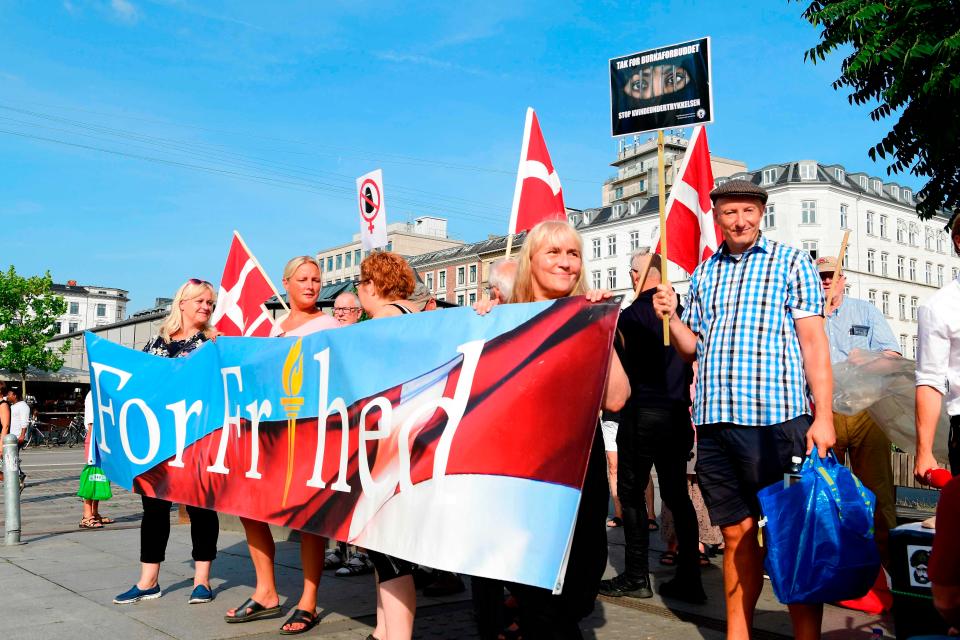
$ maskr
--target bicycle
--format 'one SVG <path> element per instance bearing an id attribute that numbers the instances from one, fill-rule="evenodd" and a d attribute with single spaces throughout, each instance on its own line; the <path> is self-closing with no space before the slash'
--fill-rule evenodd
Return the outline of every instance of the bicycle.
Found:
<path id="1" fill-rule="evenodd" d="M 71 448 L 83 442 L 86 436 L 86 427 L 83 422 L 83 415 L 77 414 L 66 427 L 52 427 L 48 433 L 46 445 L 49 447 L 66 445 Z"/>
<path id="2" fill-rule="evenodd" d="M 26 428 L 27 431 L 24 442 L 23 449 L 27 449 L 29 447 L 37 447 L 43 444 L 47 444 L 48 439 L 38 427 L 38 421 L 32 417 Z"/>

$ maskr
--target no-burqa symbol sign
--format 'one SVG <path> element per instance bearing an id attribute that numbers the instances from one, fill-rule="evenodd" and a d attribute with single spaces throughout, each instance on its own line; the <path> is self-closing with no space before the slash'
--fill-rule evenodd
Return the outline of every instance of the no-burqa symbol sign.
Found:
<path id="1" fill-rule="evenodd" d="M 368 225 L 368 230 L 373 233 L 374 227 L 374 221 L 380 212 L 382 199 L 379 187 L 375 181 L 368 178 L 361 183 L 360 192 L 360 214 L 362 218 Z"/>

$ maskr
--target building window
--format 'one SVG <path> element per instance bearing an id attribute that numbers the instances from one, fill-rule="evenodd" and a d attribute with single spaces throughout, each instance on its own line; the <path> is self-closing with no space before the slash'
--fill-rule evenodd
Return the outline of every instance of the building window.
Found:
<path id="1" fill-rule="evenodd" d="M 909 261 L 909 280 L 915 283 L 917 278 L 916 276 L 917 260 L 912 257 Z"/>
<path id="2" fill-rule="evenodd" d="M 469 270 L 469 283 L 474 285 L 477 281 L 477 265 L 470 265 Z"/>
<path id="3" fill-rule="evenodd" d="M 876 296 L 877 291 L 872 289 L 868 291 L 868 298 L 869 302 L 875 306 L 876 306 L 877 303 Z"/>
<path id="4" fill-rule="evenodd" d="M 771 184 L 775 182 L 777 176 L 777 172 L 776 168 L 771 168 L 767 169 L 763 169 L 762 178 L 764 184 Z"/>
<path id="5" fill-rule="evenodd" d="M 607 237 L 608 247 L 608 256 L 616 256 L 617 250 L 616 235 L 611 235 Z"/>
<path id="6" fill-rule="evenodd" d="M 913 336 L 912 339 L 912 350 L 911 357 L 916 360 L 916 357 L 918 349 L 918 340 L 917 336 Z"/>
<path id="7" fill-rule="evenodd" d="M 843 169 L 839 168 L 835 168 L 834 173 L 837 181 L 843 183 L 845 180 L 845 173 Z"/>
<path id="8" fill-rule="evenodd" d="M 867 250 L 867 269 L 868 273 L 875 273 L 875 258 L 876 252 L 872 249 Z"/>
<path id="9" fill-rule="evenodd" d="M 937 251 L 940 253 L 946 253 L 945 242 L 946 234 L 942 232 L 937 234 Z"/>
<path id="10" fill-rule="evenodd" d="M 893 199 L 899 201 L 899 187 L 894 185 L 890 187 L 890 194 Z"/>
<path id="11" fill-rule="evenodd" d="M 592 238 L 592 258 L 596 259 L 600 258 L 601 248 L 601 240 L 598 238 Z"/>
<path id="12" fill-rule="evenodd" d="M 875 214 L 871 211 L 866 211 L 866 231 L 867 235 L 875 235 Z"/>
<path id="13" fill-rule="evenodd" d="M 904 281 L 905 269 L 905 260 L 903 256 L 897 256 L 897 278 Z"/>
<path id="14" fill-rule="evenodd" d="M 352 266 L 352 252 L 349 251 L 344 254 L 344 265 L 347 269 L 348 268 Z"/>
<path id="15" fill-rule="evenodd" d="M 816 224 L 816 201 L 809 200 L 801 201 L 801 211 L 802 215 L 801 222 L 803 224 Z"/>
<path id="16" fill-rule="evenodd" d="M 912 199 L 912 194 L 911 190 L 907 189 L 903 189 L 903 197 L 905 201 L 909 203 Z"/>
<path id="17" fill-rule="evenodd" d="M 919 247 L 919 226 L 915 223 L 911 222 L 908 227 L 909 239 L 909 244 L 915 247 Z"/>
<path id="18" fill-rule="evenodd" d="M 918 297 L 912 296 L 910 300 L 910 318 L 912 322 L 917 322 L 918 307 L 919 301 Z"/>
<path id="19" fill-rule="evenodd" d="M 907 342 L 907 338 L 906 334 L 900 334 L 899 337 L 900 351 L 901 355 L 906 353 Z"/>
<path id="20" fill-rule="evenodd" d="M 766 205 L 764 214 L 762 220 L 762 229 L 770 229 L 775 227 L 776 222 L 775 203 L 770 203 Z"/>
<path id="21" fill-rule="evenodd" d="M 888 276 L 888 262 L 889 254 L 886 252 L 882 252 L 880 256 L 880 275 L 885 277 Z"/>
<path id="22" fill-rule="evenodd" d="M 882 194 L 882 184 L 881 180 L 875 178 L 872 182 L 873 190 L 878 194 Z"/>
<path id="23" fill-rule="evenodd" d="M 636 251 L 639 247 L 640 243 L 639 235 L 639 231 L 634 230 L 630 232 L 629 236 L 630 240 L 630 252 Z"/>
<path id="24" fill-rule="evenodd" d="M 817 241 L 811 240 L 806 240 L 802 242 L 802 246 L 803 250 L 808 251 L 813 259 L 816 260 L 818 256 L 818 245 Z"/>
<path id="25" fill-rule="evenodd" d="M 932 276 L 932 262 L 925 262 L 925 274 L 924 278 L 925 284 L 929 285 L 932 284 L 933 279 Z"/>
<path id="26" fill-rule="evenodd" d="M 433 291 L 434 289 L 433 283 L 434 283 L 433 273 L 430 273 L 426 274 L 426 285 L 428 289 L 428 290 Z"/>
<path id="27" fill-rule="evenodd" d="M 393 251 L 393 246 L 392 241 L 388 241 L 386 248 L 386 251 L 391 252 Z"/>
<path id="28" fill-rule="evenodd" d="M 611 290 L 617 290 L 617 271 L 615 267 L 607 269 L 607 288 Z"/>
<path id="29" fill-rule="evenodd" d="M 69 305 L 69 314 L 72 315 L 79 315 L 79 302 L 70 302 Z"/>
<path id="30" fill-rule="evenodd" d="M 342 254 L 337 254 L 335 258 L 336 268 L 336 270 L 341 270 L 343 265 L 342 262 Z"/>
<path id="31" fill-rule="evenodd" d="M 937 286 L 942 288 L 944 285 L 944 265 L 937 265 Z"/>
<path id="32" fill-rule="evenodd" d="M 890 300 L 890 295 L 888 291 L 883 291 L 881 298 L 881 311 L 884 316 L 889 317 L 890 315 L 890 310 L 889 306 Z"/>
<path id="33" fill-rule="evenodd" d="M 906 295 L 900 294 L 898 297 L 898 304 L 899 316 L 900 320 L 907 320 L 907 315 Z"/>
<path id="34" fill-rule="evenodd" d="M 601 272 L 598 270 L 593 270 L 591 276 L 592 288 L 596 290 L 601 288 Z"/>
<path id="35" fill-rule="evenodd" d="M 864 191 L 867 190 L 868 182 L 868 180 L 866 176 L 859 176 L 858 181 L 858 182 L 860 186 Z"/>
<path id="36" fill-rule="evenodd" d="M 361 251 L 358 249 L 354 251 L 354 264 L 359 265 L 361 261 Z"/>
<path id="37" fill-rule="evenodd" d="M 106 318 L 106 304 L 102 303 L 98 303 L 96 306 L 96 318 Z"/>
<path id="38" fill-rule="evenodd" d="M 78 329 L 78 323 L 76 322 L 70 322 L 68 327 L 68 331 L 69 333 L 73 333 L 77 331 Z"/>
<path id="39" fill-rule="evenodd" d="M 800 176 L 802 180 L 811 180 L 815 179 L 816 175 L 816 164 L 808 162 L 801 162 L 799 165 L 799 170 Z"/>
<path id="40" fill-rule="evenodd" d="M 924 227 L 925 235 L 925 247 L 927 251 L 933 251 L 934 245 L 934 231 L 929 227 Z"/>
<path id="41" fill-rule="evenodd" d="M 328 256 L 326 262 L 326 271 L 328 272 L 332 272 L 333 270 L 333 256 Z"/>
<path id="42" fill-rule="evenodd" d="M 884 214 L 880 214 L 879 219 L 879 234 L 881 238 L 888 238 L 888 216 Z"/>
<path id="43" fill-rule="evenodd" d="M 955 267 L 951 269 L 952 278 L 953 280 L 957 280 L 960 275 L 960 270 L 957 270 L 959 269 Z"/>
<path id="44" fill-rule="evenodd" d="M 839 209 L 840 213 L 840 228 L 844 229 L 848 228 L 848 204 L 841 204 Z"/>
<path id="45" fill-rule="evenodd" d="M 460 306 L 464 306 L 464 295 L 462 294 L 458 294 L 457 297 L 457 305 Z"/>
<path id="46" fill-rule="evenodd" d="M 461 266 L 457 268 L 456 282 L 457 286 L 461 286 L 465 284 L 465 267 Z"/>
<path id="47" fill-rule="evenodd" d="M 446 269 L 439 271 L 438 277 L 439 287 L 442 291 L 446 289 Z"/>
<path id="48" fill-rule="evenodd" d="M 898 218 L 897 223 L 896 239 L 898 243 L 904 244 L 906 240 L 906 224 L 904 220 Z"/>
<path id="49" fill-rule="evenodd" d="M 476 303 L 477 299 L 477 296 L 475 292 L 471 292 L 468 297 L 469 303 L 471 306 Z"/>

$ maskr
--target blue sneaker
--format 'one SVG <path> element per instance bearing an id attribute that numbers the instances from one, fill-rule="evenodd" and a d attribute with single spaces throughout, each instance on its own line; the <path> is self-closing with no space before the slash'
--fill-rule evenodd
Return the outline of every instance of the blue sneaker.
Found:
<path id="1" fill-rule="evenodd" d="M 198 585 L 193 589 L 188 602 L 189 604 L 208 603 L 214 599 L 214 595 L 208 586 L 204 585 Z"/>
<path id="2" fill-rule="evenodd" d="M 135 603 L 141 600 L 146 600 L 159 598 L 163 595 L 159 584 L 152 588 L 145 590 L 141 590 L 135 585 L 125 592 L 115 597 L 113 601 L 116 604 L 126 604 Z"/>

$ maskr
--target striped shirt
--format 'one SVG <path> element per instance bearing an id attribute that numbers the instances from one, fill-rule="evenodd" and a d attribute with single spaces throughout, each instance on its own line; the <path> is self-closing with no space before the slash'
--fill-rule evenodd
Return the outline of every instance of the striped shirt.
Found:
<path id="1" fill-rule="evenodd" d="M 823 314 L 824 301 L 821 282 L 810 255 L 806 252 L 765 238 L 761 235 L 756 243 L 739 257 L 730 255 L 726 245 L 698 266 L 691 277 L 688 302 L 682 321 L 699 337 L 697 345 L 698 374 L 693 407 L 693 422 L 698 425 L 725 422 L 748 426 L 777 424 L 811 412 L 810 394 L 806 380 L 794 318 Z"/>

